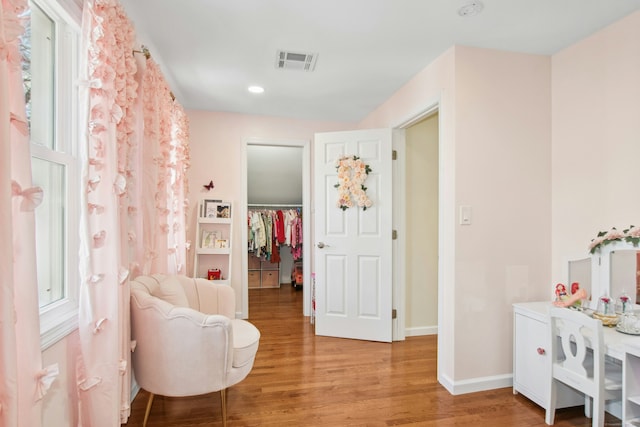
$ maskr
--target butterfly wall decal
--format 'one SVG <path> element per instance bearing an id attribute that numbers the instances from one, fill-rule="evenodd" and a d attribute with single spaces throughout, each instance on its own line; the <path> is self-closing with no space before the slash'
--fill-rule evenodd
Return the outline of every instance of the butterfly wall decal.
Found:
<path id="1" fill-rule="evenodd" d="M 206 191 L 209 191 L 214 188 L 214 184 L 212 180 L 211 180 L 209 184 L 206 184 L 202 186 L 208 190 Z"/>

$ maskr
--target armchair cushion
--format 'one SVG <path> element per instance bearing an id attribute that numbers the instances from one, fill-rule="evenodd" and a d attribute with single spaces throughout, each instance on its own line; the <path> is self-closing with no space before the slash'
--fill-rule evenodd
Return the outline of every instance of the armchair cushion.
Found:
<path id="1" fill-rule="evenodd" d="M 253 363 L 257 350 L 260 338 L 260 334 L 257 328 L 249 322 L 239 319 L 233 319 L 231 320 L 233 332 L 233 344 L 234 350 L 232 366 L 236 368 L 242 367 L 249 363 Z"/>
<path id="2" fill-rule="evenodd" d="M 167 276 L 160 284 L 158 293 L 153 295 L 177 307 L 190 307 L 186 294 L 182 285 L 178 279 L 174 276 Z"/>
<path id="3" fill-rule="evenodd" d="M 181 283 L 177 276 L 153 275 L 155 276 L 142 276 L 136 279 L 136 286 L 140 287 L 140 285 L 144 288 L 149 295 L 156 297 L 176 307 L 190 307 L 184 287 Z"/>

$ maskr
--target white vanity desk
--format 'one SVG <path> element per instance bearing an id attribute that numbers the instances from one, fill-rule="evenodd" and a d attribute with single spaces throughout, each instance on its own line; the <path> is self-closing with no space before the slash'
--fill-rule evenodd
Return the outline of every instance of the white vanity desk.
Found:
<path id="1" fill-rule="evenodd" d="M 513 394 L 521 393 L 542 407 L 546 410 L 551 379 L 549 355 L 550 345 L 548 334 L 548 310 L 553 304 L 549 301 L 542 302 L 518 303 L 513 305 L 514 311 Z M 625 335 L 609 327 L 604 327 L 603 331 L 606 355 L 624 364 L 627 345 L 632 348 L 640 347 L 640 336 Z M 558 390 L 558 408 L 576 406 L 584 404 L 584 396 L 565 386 L 560 386 Z M 621 418 L 623 407 L 628 406 L 630 411 L 636 405 L 635 411 L 640 411 L 640 398 L 637 404 L 626 403 L 626 397 L 639 399 L 640 391 L 633 390 L 634 396 L 626 396 L 628 391 L 626 386 L 623 390 L 623 397 L 622 408 L 620 404 L 609 409 L 613 414 Z M 640 371 L 637 367 L 636 373 Z"/>

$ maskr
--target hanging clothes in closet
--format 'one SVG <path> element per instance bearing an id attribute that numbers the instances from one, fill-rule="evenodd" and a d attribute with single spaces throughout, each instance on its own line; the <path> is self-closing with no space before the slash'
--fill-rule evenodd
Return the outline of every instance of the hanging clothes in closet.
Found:
<path id="1" fill-rule="evenodd" d="M 271 209 L 249 209 L 247 217 L 248 233 L 248 251 L 253 253 L 258 257 L 262 257 L 273 262 L 279 262 L 279 252 L 282 246 L 289 246 L 294 260 L 298 260 L 302 258 L 302 245 L 303 241 L 302 230 L 302 217 L 300 208 L 294 209 L 277 210 Z"/>

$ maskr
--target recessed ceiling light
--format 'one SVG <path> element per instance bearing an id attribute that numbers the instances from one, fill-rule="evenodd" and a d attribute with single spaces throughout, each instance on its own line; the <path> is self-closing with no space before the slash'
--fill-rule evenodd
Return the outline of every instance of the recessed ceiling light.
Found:
<path id="1" fill-rule="evenodd" d="M 474 0 L 467 2 L 461 6 L 458 10 L 458 15 L 464 17 L 468 17 L 478 15 L 482 11 L 484 6 L 482 2 L 478 0 Z"/>
<path id="2" fill-rule="evenodd" d="M 259 94 L 264 92 L 264 88 L 260 86 L 249 86 L 248 89 L 248 91 L 255 94 Z"/>

